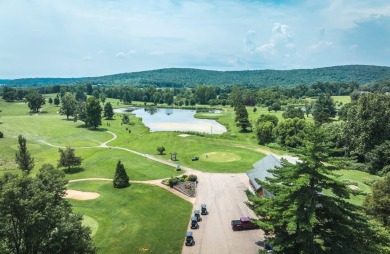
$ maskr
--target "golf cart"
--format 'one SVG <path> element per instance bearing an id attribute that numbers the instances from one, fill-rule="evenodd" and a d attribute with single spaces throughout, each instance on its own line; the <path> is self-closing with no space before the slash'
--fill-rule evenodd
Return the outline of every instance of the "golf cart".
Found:
<path id="1" fill-rule="evenodd" d="M 201 204 L 201 215 L 207 215 L 208 213 L 206 206 L 206 204 Z"/>
<path id="2" fill-rule="evenodd" d="M 193 156 L 192 161 L 198 161 L 199 159 L 199 157 L 194 157 Z"/>
<path id="3" fill-rule="evenodd" d="M 194 215 L 199 223 L 199 221 L 202 221 L 202 219 L 200 215 L 200 211 L 198 210 L 194 210 Z"/>
<path id="4" fill-rule="evenodd" d="M 191 229 L 198 229 L 199 227 L 199 225 L 196 217 L 194 216 L 192 216 L 191 219 Z"/>
<path id="5" fill-rule="evenodd" d="M 186 233 L 185 244 L 187 246 L 191 246 L 195 245 L 195 241 L 193 237 L 192 232 L 188 232 Z"/>

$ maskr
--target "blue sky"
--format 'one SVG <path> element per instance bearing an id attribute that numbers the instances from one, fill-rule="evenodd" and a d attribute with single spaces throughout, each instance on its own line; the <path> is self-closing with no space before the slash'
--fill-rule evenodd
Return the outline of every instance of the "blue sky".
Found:
<path id="1" fill-rule="evenodd" d="M 219 70 L 290 69 L 320 67 L 351 64 L 364 64 L 390 66 L 390 2 L 386 0 L 296 0 L 279 1 L 265 0 L 252 1 L 172 0 L 33 0 L 0 0 L 0 78 L 45 77 L 72 77 L 93 76 L 174 67 Z"/>

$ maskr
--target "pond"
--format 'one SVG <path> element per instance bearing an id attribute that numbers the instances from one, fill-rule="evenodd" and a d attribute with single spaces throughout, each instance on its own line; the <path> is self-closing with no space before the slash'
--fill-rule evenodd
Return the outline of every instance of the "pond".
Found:
<path id="1" fill-rule="evenodd" d="M 141 118 L 145 126 L 149 127 L 151 132 L 162 131 L 190 131 L 213 134 L 221 134 L 227 131 L 226 127 L 218 123 L 217 121 L 208 119 L 198 119 L 194 118 L 196 111 L 194 110 L 183 109 L 161 108 L 141 108 L 135 109 L 121 108 L 115 110 L 115 113 L 132 113 Z"/>

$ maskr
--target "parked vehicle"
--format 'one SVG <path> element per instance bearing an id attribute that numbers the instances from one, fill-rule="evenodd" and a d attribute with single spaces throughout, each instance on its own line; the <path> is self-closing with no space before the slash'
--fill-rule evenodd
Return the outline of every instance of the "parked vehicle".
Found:
<path id="1" fill-rule="evenodd" d="M 199 157 L 194 157 L 193 156 L 192 161 L 198 161 L 199 159 Z"/>
<path id="2" fill-rule="evenodd" d="M 208 210 L 207 209 L 206 204 L 201 204 L 201 215 L 207 215 L 208 214 Z"/>
<path id="3" fill-rule="evenodd" d="M 191 246 L 195 245 L 195 241 L 193 237 L 192 232 L 188 232 L 186 233 L 185 244 L 187 246 Z"/>
<path id="4" fill-rule="evenodd" d="M 194 210 L 194 215 L 199 223 L 199 221 L 202 221 L 202 219 L 200 215 L 200 211 L 198 210 Z"/>
<path id="5" fill-rule="evenodd" d="M 199 227 L 198 221 L 196 217 L 194 216 L 192 216 L 191 219 L 191 229 L 198 229 Z"/>
<path id="6" fill-rule="evenodd" d="M 241 230 L 256 229 L 260 227 L 255 223 L 251 221 L 249 217 L 241 217 L 240 220 L 232 220 L 231 222 L 232 228 L 235 232 L 237 230 Z"/>

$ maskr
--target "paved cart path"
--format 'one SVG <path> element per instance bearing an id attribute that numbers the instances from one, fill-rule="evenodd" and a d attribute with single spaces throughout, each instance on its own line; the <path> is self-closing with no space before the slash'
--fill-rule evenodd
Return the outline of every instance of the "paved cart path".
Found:
<path id="1" fill-rule="evenodd" d="M 202 216 L 202 220 L 199 224 L 199 229 L 190 230 L 190 219 L 191 215 L 188 216 L 188 231 L 192 231 L 196 244 L 190 247 L 184 245 L 185 236 L 183 234 L 183 254 L 227 254 L 231 253 L 250 254 L 256 254 L 261 247 L 257 244 L 264 239 L 263 230 L 233 231 L 230 224 L 231 220 L 238 219 L 243 216 L 255 217 L 253 211 L 248 208 L 245 203 L 247 199 L 245 192 L 249 188 L 249 182 L 245 173 L 206 173 L 189 167 L 181 166 L 186 174 L 194 174 L 198 176 L 198 182 L 196 198 L 189 197 L 161 183 L 162 179 L 143 181 L 130 181 L 136 183 L 140 183 L 156 185 L 169 191 L 193 204 L 193 210 L 200 209 L 201 204 L 206 203 L 210 214 Z M 114 137 L 96 147 L 124 150 L 135 154 L 176 168 L 176 163 L 126 148 L 114 146 L 110 146 L 107 144 L 117 138 L 115 133 L 108 131 Z M 112 179 L 104 178 L 85 178 L 81 179 L 70 180 L 69 182 L 88 181 L 112 181 Z M 51 146 L 60 147 L 45 142 L 41 142 Z M 274 154 L 268 151 L 263 151 L 268 154 Z M 81 147 L 84 148 L 95 148 L 93 147 Z M 275 154 L 278 158 L 280 155 Z"/>

